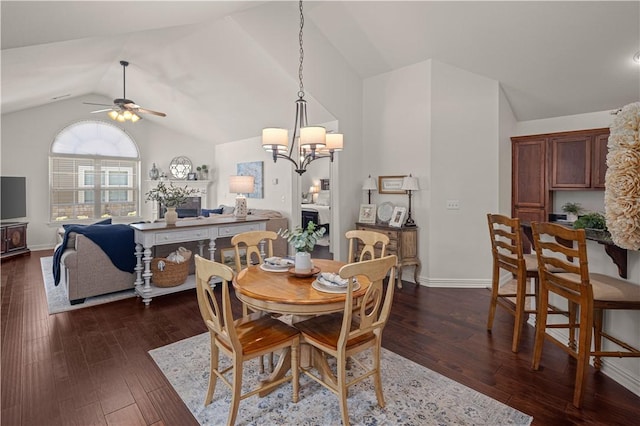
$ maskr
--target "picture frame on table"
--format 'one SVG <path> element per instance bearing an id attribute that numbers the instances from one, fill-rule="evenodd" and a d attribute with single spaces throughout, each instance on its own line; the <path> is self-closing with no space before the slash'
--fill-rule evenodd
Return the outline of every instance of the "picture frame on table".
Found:
<path id="1" fill-rule="evenodd" d="M 402 227 L 403 224 L 406 216 L 406 207 L 400 207 L 396 206 L 393 211 L 391 219 L 389 222 L 389 226 L 394 227 Z"/>
<path id="2" fill-rule="evenodd" d="M 358 222 L 370 224 L 375 223 L 376 219 L 376 204 L 361 204 L 359 214 L 359 218 Z"/>
<path id="3" fill-rule="evenodd" d="M 406 190 L 403 190 L 402 187 L 403 180 L 406 175 L 399 175 L 395 176 L 378 176 L 378 192 L 381 194 L 406 194 Z"/>
<path id="4" fill-rule="evenodd" d="M 188 173 L 187 176 L 186 180 L 190 181 L 194 181 L 197 180 L 197 173 Z"/>

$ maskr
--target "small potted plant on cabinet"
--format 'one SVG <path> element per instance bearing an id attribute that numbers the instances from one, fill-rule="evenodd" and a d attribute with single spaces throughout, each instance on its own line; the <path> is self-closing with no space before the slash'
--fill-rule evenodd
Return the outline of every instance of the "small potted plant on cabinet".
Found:
<path id="1" fill-rule="evenodd" d="M 562 207 L 563 212 L 567 213 L 567 220 L 570 222 L 574 222 L 578 219 L 578 215 L 584 211 L 580 203 L 570 202 L 566 202 Z"/>
<path id="2" fill-rule="evenodd" d="M 201 165 L 203 166 L 198 166 L 196 169 L 198 173 L 199 177 L 198 175 L 199 180 L 208 180 L 208 166 L 206 165 Z"/>

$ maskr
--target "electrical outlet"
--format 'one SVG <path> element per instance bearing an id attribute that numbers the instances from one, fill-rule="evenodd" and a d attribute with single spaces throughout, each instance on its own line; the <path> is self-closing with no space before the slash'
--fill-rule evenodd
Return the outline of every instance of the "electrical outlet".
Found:
<path id="1" fill-rule="evenodd" d="M 446 209 L 452 210 L 456 210 L 460 209 L 460 201 L 458 200 L 447 200 L 446 203 Z"/>

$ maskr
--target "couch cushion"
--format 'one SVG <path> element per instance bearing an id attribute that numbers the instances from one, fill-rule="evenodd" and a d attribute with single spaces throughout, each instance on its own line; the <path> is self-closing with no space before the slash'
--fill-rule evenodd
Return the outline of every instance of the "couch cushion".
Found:
<path id="1" fill-rule="evenodd" d="M 201 209 L 201 215 L 204 217 L 210 217 L 211 214 L 223 214 L 223 208 L 219 208 L 215 209 Z"/>

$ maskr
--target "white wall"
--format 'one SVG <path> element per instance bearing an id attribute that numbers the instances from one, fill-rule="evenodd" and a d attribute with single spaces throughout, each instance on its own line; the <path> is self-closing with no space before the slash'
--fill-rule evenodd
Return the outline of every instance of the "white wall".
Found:
<path id="1" fill-rule="evenodd" d="M 2 115 L 1 170 L 2 175 L 27 176 L 27 216 L 24 220 L 28 221 L 28 243 L 31 250 L 52 249 L 56 243 L 55 229 L 60 225 L 49 222 L 49 174 L 48 157 L 51 145 L 56 135 L 65 127 L 78 121 L 98 119 L 113 122 L 105 115 L 93 115 L 89 113 L 93 108 L 81 102 L 90 100 L 94 103 L 98 97 L 95 95 L 86 97 L 74 98 L 23 111 Z M 187 156 L 193 163 L 214 165 L 213 147 L 205 141 L 195 140 L 188 136 L 178 134 L 148 119 L 144 119 L 134 124 L 128 123 L 122 124 L 122 128 L 134 139 L 140 151 L 142 188 L 145 188 L 148 171 L 154 161 L 162 170 L 168 171 L 170 160 L 178 155 Z M 142 202 L 141 210 L 143 219 L 151 219 L 151 206 Z M 108 104 L 112 100 L 104 98 L 104 102 Z"/>

